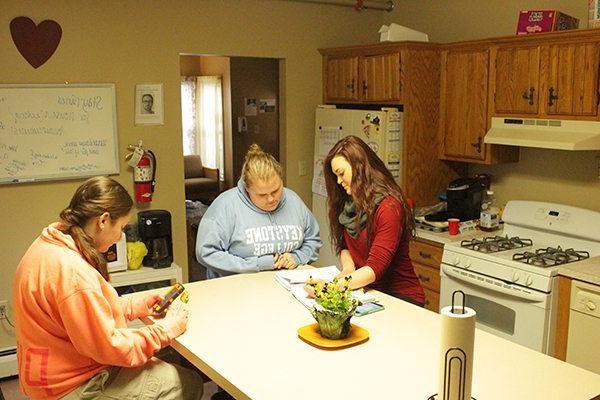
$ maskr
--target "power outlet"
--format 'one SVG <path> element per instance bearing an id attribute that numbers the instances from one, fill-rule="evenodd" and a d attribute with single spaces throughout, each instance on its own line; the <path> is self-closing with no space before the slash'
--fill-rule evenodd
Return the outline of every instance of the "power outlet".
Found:
<path id="1" fill-rule="evenodd" d="M 0 303 L 0 317 L 3 317 L 8 315 L 8 301 L 4 300 L 1 300 Z"/>

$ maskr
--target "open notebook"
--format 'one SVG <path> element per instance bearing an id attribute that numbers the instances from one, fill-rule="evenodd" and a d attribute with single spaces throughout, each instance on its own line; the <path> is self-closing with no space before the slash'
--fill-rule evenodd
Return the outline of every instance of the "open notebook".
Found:
<path id="1" fill-rule="evenodd" d="M 321 279 L 325 281 L 330 281 L 341 272 L 334 266 L 315 268 L 306 266 L 298 269 L 288 270 L 281 270 L 276 272 L 275 277 L 276 281 L 293 294 L 295 298 L 299 300 L 305 306 L 311 310 L 316 303 L 314 299 L 309 297 L 304 289 L 304 285 L 311 277 L 314 279 Z M 376 301 L 376 297 L 369 292 L 365 292 L 362 288 L 352 291 L 352 296 L 362 303 L 366 303 Z"/>

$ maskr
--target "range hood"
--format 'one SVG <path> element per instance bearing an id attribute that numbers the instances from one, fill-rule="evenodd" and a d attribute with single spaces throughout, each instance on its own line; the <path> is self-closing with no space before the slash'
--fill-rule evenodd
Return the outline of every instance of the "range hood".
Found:
<path id="1" fill-rule="evenodd" d="M 484 143 L 538 148 L 568 150 L 600 150 L 600 122 L 592 121 L 582 121 L 549 119 L 517 118 L 507 118 L 493 117 L 490 129 L 484 139 Z"/>

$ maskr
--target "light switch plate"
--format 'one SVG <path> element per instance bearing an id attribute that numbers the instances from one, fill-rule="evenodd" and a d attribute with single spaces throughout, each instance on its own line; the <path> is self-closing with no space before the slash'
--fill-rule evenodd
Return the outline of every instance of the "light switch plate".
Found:
<path id="1" fill-rule="evenodd" d="M 298 165 L 299 176 L 306 176 L 307 174 L 307 165 L 306 161 L 300 161 L 299 160 Z"/>

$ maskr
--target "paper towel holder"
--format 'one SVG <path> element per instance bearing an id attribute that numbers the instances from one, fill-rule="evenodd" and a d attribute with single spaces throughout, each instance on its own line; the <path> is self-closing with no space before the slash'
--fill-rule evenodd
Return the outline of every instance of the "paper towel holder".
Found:
<path id="1" fill-rule="evenodd" d="M 462 311 L 460 314 L 465 314 L 465 308 L 466 298 L 465 293 L 461 290 L 457 290 L 453 292 L 452 297 L 452 307 L 451 312 L 457 314 L 455 311 L 455 296 L 458 294 L 462 295 Z"/>
<path id="2" fill-rule="evenodd" d="M 466 365 L 469 361 L 472 362 L 472 360 L 468 360 L 466 353 L 460 348 L 455 347 L 447 349 L 444 359 L 444 387 L 440 389 L 446 391 L 450 386 L 450 382 L 446 380 L 451 376 L 452 362 L 458 361 L 458 368 L 460 368 L 460 375 L 463 380 L 466 378 Z M 451 312 L 455 314 L 460 314 L 455 311 L 455 307 L 459 309 L 461 314 L 465 314 L 465 309 L 466 297 L 464 292 L 460 290 L 455 290 L 452 295 Z M 466 400 L 464 390 L 465 386 L 462 381 L 459 386 L 461 394 L 458 400 Z M 462 308 L 455 306 L 455 296 L 460 295 L 462 296 Z M 441 397 L 438 397 L 438 393 L 430 396 L 427 400 L 441 400 Z M 477 400 L 471 396 L 470 400 Z"/>

